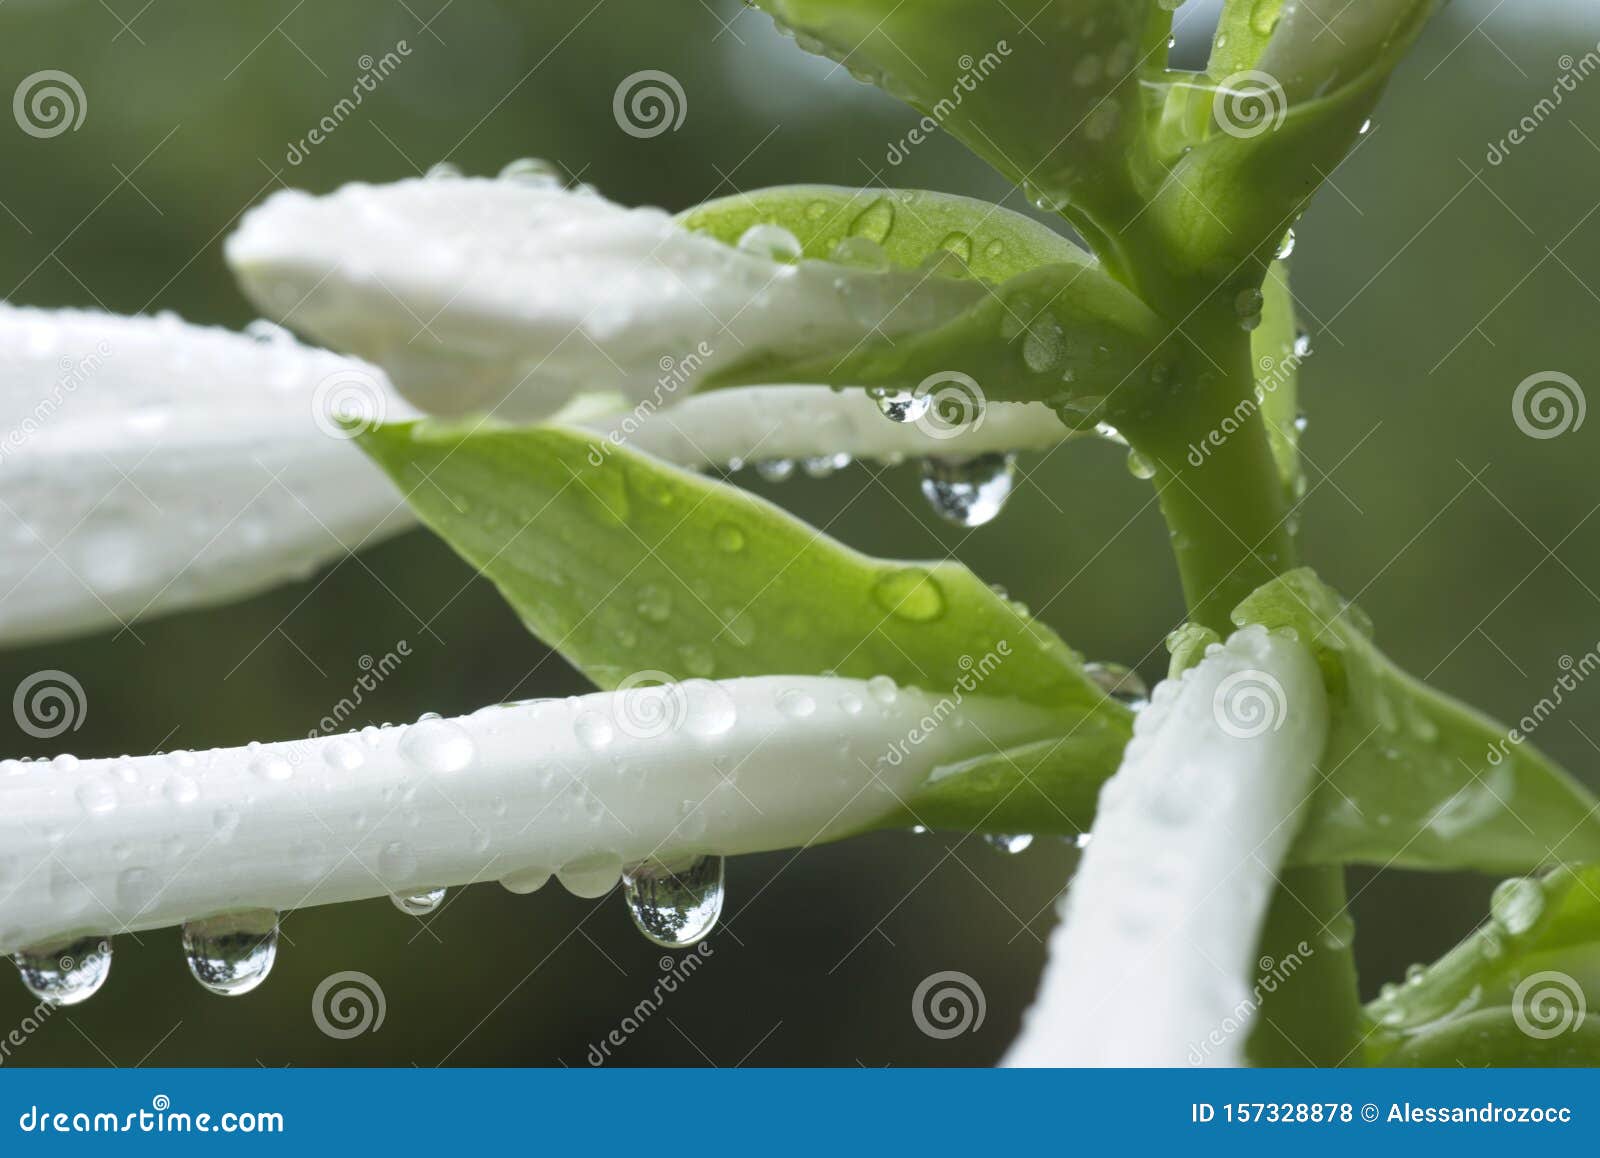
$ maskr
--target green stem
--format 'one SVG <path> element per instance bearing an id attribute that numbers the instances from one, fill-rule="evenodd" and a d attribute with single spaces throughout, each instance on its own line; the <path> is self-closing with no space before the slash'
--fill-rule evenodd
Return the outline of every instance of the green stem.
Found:
<path id="1" fill-rule="evenodd" d="M 1226 636 L 1233 628 L 1230 612 L 1246 595 L 1297 564 L 1286 493 L 1255 398 L 1254 363 L 1248 332 L 1240 327 L 1229 302 L 1213 302 L 1181 335 L 1194 350 L 1188 382 L 1176 387 L 1161 406 L 1119 417 L 1122 431 L 1152 466 L 1192 620 Z M 1252 1056 L 1269 1064 L 1338 1064 L 1354 1050 L 1360 1039 L 1361 1017 L 1349 937 L 1338 935 L 1345 902 L 1342 868 L 1288 870 L 1283 873 L 1258 945 L 1260 958 L 1305 963 L 1293 977 L 1264 996 L 1251 1046 Z"/>

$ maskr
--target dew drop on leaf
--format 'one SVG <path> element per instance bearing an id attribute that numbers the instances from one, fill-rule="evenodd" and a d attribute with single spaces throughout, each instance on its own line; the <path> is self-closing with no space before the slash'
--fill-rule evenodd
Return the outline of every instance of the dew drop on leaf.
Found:
<path id="1" fill-rule="evenodd" d="M 888 197 L 879 197 L 863 210 L 851 223 L 849 230 L 850 236 L 867 238 L 880 244 L 886 240 L 892 230 L 895 219 L 895 207 Z"/>
<path id="2" fill-rule="evenodd" d="M 921 568 L 902 568 L 888 573 L 880 579 L 873 589 L 874 598 L 884 610 L 894 617 L 915 622 L 928 622 L 938 619 L 945 611 L 945 601 L 943 592 L 931 574 Z"/>
<path id="3" fill-rule="evenodd" d="M 771 223 L 759 223 L 747 228 L 737 241 L 737 248 L 743 252 L 778 262 L 791 263 L 799 260 L 803 251 L 802 245 L 793 233 L 779 225 Z"/>

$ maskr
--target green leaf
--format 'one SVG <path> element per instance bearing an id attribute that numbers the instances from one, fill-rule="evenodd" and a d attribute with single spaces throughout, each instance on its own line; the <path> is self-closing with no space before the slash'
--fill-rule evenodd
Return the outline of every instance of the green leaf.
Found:
<path id="1" fill-rule="evenodd" d="M 1322 583 L 1310 569 L 1300 569 L 1262 587 L 1236 608 L 1234 622 L 1294 628 L 1317 655 L 1327 682 L 1333 722 L 1322 764 L 1323 781 L 1293 855 L 1298 863 L 1325 864 L 1359 862 L 1422 868 L 1470 868 L 1496 872 L 1525 871 L 1544 863 L 1600 860 L 1600 824 L 1592 795 L 1530 745 L 1510 742 L 1506 728 L 1403 673 L 1373 644 L 1366 616 Z"/>
<path id="2" fill-rule="evenodd" d="M 1114 771 L 1131 733 L 1131 711 L 1110 697 L 1058 636 L 955 562 L 909 563 L 863 556 L 758 497 L 611 444 L 590 433 L 548 426 L 516 428 L 421 422 L 380 426 L 362 437 L 362 447 L 399 483 L 422 520 L 495 584 L 527 626 L 604 689 L 640 671 L 676 678 L 828 673 L 863 679 L 881 675 L 949 696 L 953 709 L 967 696 L 1006 697 L 1051 707 L 1058 722 L 1055 735 L 949 769 L 909 803 L 922 822 L 1003 831 L 1077 832 L 1089 825 L 1099 784 Z"/>
<path id="3" fill-rule="evenodd" d="M 1367 1010 L 1374 1027 L 1365 1051 L 1369 1065 L 1592 1065 L 1600 1063 L 1600 1020 L 1590 1013 L 1600 995 L 1600 865 L 1559 868 L 1542 880 L 1517 878 L 1503 882 L 1494 892 L 1490 920 L 1432 966 L 1414 971 L 1403 984 L 1389 984 Z"/>
<path id="4" fill-rule="evenodd" d="M 969 275 L 994 284 L 1046 264 L 1094 265 L 1096 259 L 1067 238 L 1030 218 L 980 200 L 948 194 L 911 190 L 859 189 L 818 185 L 793 185 L 736 194 L 702 204 L 678 215 L 684 227 L 733 245 L 753 226 L 772 223 L 789 231 L 801 244 L 804 259 L 853 261 L 880 251 L 890 264 L 903 269 L 926 268 L 937 275 Z"/>
<path id="5" fill-rule="evenodd" d="M 1125 227 L 1136 217 L 1143 199 L 1135 192 L 1150 167 L 1142 80 L 1157 74 L 1164 63 L 1171 15 L 1152 0 L 1069 0 L 1043 12 L 966 0 L 756 0 L 802 47 L 831 57 L 927 114 L 917 128 L 890 148 L 890 163 L 937 127 L 949 132 L 1044 204 L 1064 211 L 1101 258 L 1120 268 Z"/>
<path id="6" fill-rule="evenodd" d="M 1176 267 L 1186 266 L 1193 293 L 1244 292 L 1259 281 L 1279 239 L 1356 141 L 1394 69 L 1441 0 L 1299 0 L 1294 6 L 1236 0 L 1227 7 L 1207 74 L 1172 74 L 1157 136 L 1162 164 L 1171 167 L 1147 214 L 1158 247 L 1172 255 Z"/>

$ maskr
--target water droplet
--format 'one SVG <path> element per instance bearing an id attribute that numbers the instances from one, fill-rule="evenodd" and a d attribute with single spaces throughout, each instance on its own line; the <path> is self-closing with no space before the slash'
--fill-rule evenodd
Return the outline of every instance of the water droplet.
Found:
<path id="1" fill-rule="evenodd" d="M 1143 680 L 1131 669 L 1119 664 L 1094 662 L 1085 665 L 1084 672 L 1097 687 L 1115 701 L 1133 709 L 1142 708 L 1149 699 L 1149 690 Z"/>
<path id="2" fill-rule="evenodd" d="M 1291 227 L 1285 234 L 1274 254 L 1275 260 L 1286 260 L 1293 254 L 1296 243 L 1296 236 L 1294 231 Z"/>
<path id="3" fill-rule="evenodd" d="M 879 390 L 873 396 L 880 411 L 885 417 L 897 423 L 917 422 L 926 414 L 932 403 L 931 395 L 917 395 L 907 390 Z"/>
<path id="4" fill-rule="evenodd" d="M 594 711 L 584 711 L 574 723 L 574 733 L 579 742 L 592 751 L 599 751 L 607 747 L 614 739 L 614 730 L 611 724 L 605 717 Z"/>
<path id="5" fill-rule="evenodd" d="M 722 911 L 724 900 L 724 859 L 720 856 L 704 856 L 676 872 L 655 863 L 639 866 L 624 876 L 625 896 L 629 912 L 637 928 L 652 942 L 663 947 L 681 949 L 694 945 L 711 932 Z"/>
<path id="6" fill-rule="evenodd" d="M 1155 465 L 1145 456 L 1137 450 L 1130 449 L 1126 462 L 1129 471 L 1136 479 L 1147 480 L 1153 478 L 1156 472 Z"/>
<path id="7" fill-rule="evenodd" d="M 874 596 L 879 605 L 892 616 L 915 622 L 928 622 L 938 619 L 945 611 L 945 601 L 943 592 L 930 572 L 919 568 L 908 567 L 891 571 L 878 580 L 873 589 Z"/>
<path id="8" fill-rule="evenodd" d="M 463 173 L 460 167 L 449 161 L 441 161 L 429 167 L 423 176 L 429 180 L 453 179 L 462 177 Z"/>
<path id="9" fill-rule="evenodd" d="M 637 612 L 644 618 L 655 623 L 665 622 L 670 616 L 672 604 L 671 595 L 663 588 L 654 584 L 647 584 L 638 591 Z"/>
<path id="10" fill-rule="evenodd" d="M 525 895 L 537 891 L 547 883 L 551 874 L 548 869 L 539 867 L 515 871 L 503 877 L 500 882 L 503 887 L 514 894 Z"/>
<path id="11" fill-rule="evenodd" d="M 111 963 L 111 945 L 109 940 L 98 936 L 89 936 L 19 951 L 13 958 L 24 985 L 34 997 L 55 1006 L 74 1006 L 90 998 L 102 987 L 108 977 Z"/>
<path id="12" fill-rule="evenodd" d="M 108 781 L 97 778 L 85 782 L 77 789 L 76 798 L 81 808 L 90 815 L 102 815 L 113 811 L 117 805 L 117 795 L 114 786 Z"/>
<path id="13" fill-rule="evenodd" d="M 541 158 L 525 157 L 508 162 L 498 173 L 499 180 L 543 188 L 564 188 L 567 183 L 566 173 L 557 165 Z"/>
<path id="14" fill-rule="evenodd" d="M 847 237 L 834 246 L 828 257 L 831 263 L 867 272 L 886 272 L 892 263 L 887 253 L 877 241 L 867 237 Z"/>
<path id="15" fill-rule="evenodd" d="M 888 705 L 894 703 L 898 696 L 898 688 L 895 681 L 887 675 L 877 675 L 867 681 L 867 690 L 872 697 L 881 704 Z"/>
<path id="16" fill-rule="evenodd" d="M 787 689 L 778 695 L 777 704 L 778 710 L 784 715 L 798 719 L 813 715 L 817 707 L 815 699 L 809 694 L 798 689 Z"/>
<path id="17" fill-rule="evenodd" d="M 251 771 L 260 778 L 270 781 L 283 781 L 292 777 L 294 770 L 290 762 L 281 756 L 274 753 L 267 753 L 256 758 L 250 765 Z"/>
<path id="18" fill-rule="evenodd" d="M 755 466 L 757 473 L 765 482 L 783 482 L 792 476 L 795 468 L 795 461 L 788 459 L 774 459 L 757 462 Z"/>
<path id="19" fill-rule="evenodd" d="M 417 868 L 417 858 L 412 849 L 403 842 L 393 841 L 386 844 L 379 853 L 379 869 L 383 881 L 394 886 L 404 886 Z"/>
<path id="20" fill-rule="evenodd" d="M 1264 296 L 1259 288 L 1250 288 L 1239 292 L 1234 299 L 1234 310 L 1240 326 L 1247 331 L 1255 330 L 1261 323 L 1264 304 Z"/>
<path id="21" fill-rule="evenodd" d="M 933 456 L 923 460 L 921 490 L 935 513 L 945 520 L 961 527 L 976 527 L 988 523 L 1000 513 L 1013 491 L 1015 479 L 1015 455 L 1003 452 L 993 452 L 966 458 Z"/>
<path id="22" fill-rule="evenodd" d="M 1032 845 L 1034 838 L 1031 834 L 988 834 L 983 837 L 986 844 L 1000 852 L 1011 855 L 1019 854 L 1027 849 Z"/>
<path id="23" fill-rule="evenodd" d="M 718 549 L 730 553 L 741 551 L 745 544 L 745 537 L 743 531 L 737 526 L 731 523 L 721 523 L 713 530 L 713 542 Z"/>
<path id="24" fill-rule="evenodd" d="M 744 252 L 778 262 L 790 263 L 800 260 L 804 247 L 794 234 L 782 226 L 771 223 L 758 223 L 747 228 L 737 241 L 737 248 Z"/>
<path id="25" fill-rule="evenodd" d="M 556 874 L 559 881 L 573 895 L 586 899 L 593 899 L 603 896 L 615 886 L 622 874 L 622 866 L 620 858 L 612 854 L 602 853 L 581 858 L 561 868 Z"/>
<path id="26" fill-rule="evenodd" d="M 801 466 L 806 475 L 815 479 L 827 478 L 851 463 L 851 456 L 843 451 L 835 454 L 807 457 L 801 461 Z"/>
<path id="27" fill-rule="evenodd" d="M 1302 330 L 1296 333 L 1293 349 L 1296 359 L 1303 359 L 1309 357 L 1313 351 L 1310 335 L 1306 331 Z"/>
<path id="28" fill-rule="evenodd" d="M 1027 368 L 1034 373 L 1047 373 L 1059 363 L 1066 351 L 1065 333 L 1059 321 L 1052 317 L 1047 316 L 1037 319 L 1028 325 L 1022 347 L 1022 357 Z"/>
<path id="29" fill-rule="evenodd" d="M 197 982 L 208 991 L 223 996 L 238 996 L 252 991 L 266 979 L 275 962 L 278 940 L 278 918 L 275 912 L 265 909 L 242 911 L 186 922 L 182 930 L 182 943 L 189 970 Z"/>
<path id="30" fill-rule="evenodd" d="M 940 249 L 953 255 L 964 263 L 971 261 L 972 249 L 972 238 L 966 233 L 957 231 L 948 234 L 940 241 Z"/>
<path id="31" fill-rule="evenodd" d="M 476 749 L 469 735 L 458 724 L 440 719 L 423 719 L 405 730 L 399 743 L 399 749 L 402 755 L 423 770 L 440 774 L 460 771 L 472 763 L 476 755 Z"/>
<path id="32" fill-rule="evenodd" d="M 1524 934 L 1537 922 L 1544 909 L 1545 899 L 1543 890 L 1539 882 L 1530 878 L 1513 878 L 1501 882 L 1492 893 L 1490 906 L 1492 917 L 1513 936 Z"/>
<path id="33" fill-rule="evenodd" d="M 880 244 L 884 242 L 893 228 L 895 217 L 895 207 L 888 197 L 879 197 L 863 210 L 852 222 L 849 228 L 849 236 L 867 238 Z"/>
<path id="34" fill-rule="evenodd" d="M 440 907 L 446 896 L 447 890 L 441 887 L 406 895 L 395 895 L 391 897 L 392 902 L 399 911 L 412 917 L 421 917 L 430 914 Z"/>

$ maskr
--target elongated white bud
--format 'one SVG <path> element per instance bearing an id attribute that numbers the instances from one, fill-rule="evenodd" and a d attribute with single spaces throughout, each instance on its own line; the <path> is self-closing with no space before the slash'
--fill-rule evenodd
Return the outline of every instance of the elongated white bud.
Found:
<path id="1" fill-rule="evenodd" d="M 1311 791 L 1327 731 L 1327 699 L 1315 659 L 1300 642 L 1256 627 L 1241 630 L 1182 677 L 1158 685 L 1117 773 L 1102 789 L 1091 842 L 1063 900 L 1039 994 L 1005 1063 L 1018 1066 L 1162 1066 L 1238 1064 L 1258 1001 L 1256 945 L 1273 887 Z"/>
<path id="2" fill-rule="evenodd" d="M 130 758 L 0 763 L 0 954 L 74 937 L 157 927 L 224 912 L 297 908 L 497 878 L 522 891 L 556 873 L 584 895 L 605 891 L 625 865 L 806 845 L 847 835 L 892 814 L 936 766 L 1050 732 L 1049 713 L 1008 701 L 969 700 L 957 709 L 920 690 L 895 688 L 892 682 L 806 677 L 762 677 L 716 682 L 702 680 L 485 708 L 467 717 L 242 748 Z"/>
<path id="3" fill-rule="evenodd" d="M 395 488 L 350 440 L 353 429 L 412 415 L 375 366 L 301 345 L 276 326 L 256 337 L 184 323 L 174 316 L 124 317 L 89 311 L 49 311 L 0 305 L 0 396 L 9 424 L 0 438 L 0 645 L 122 625 L 138 617 L 251 595 L 414 523 Z"/>

